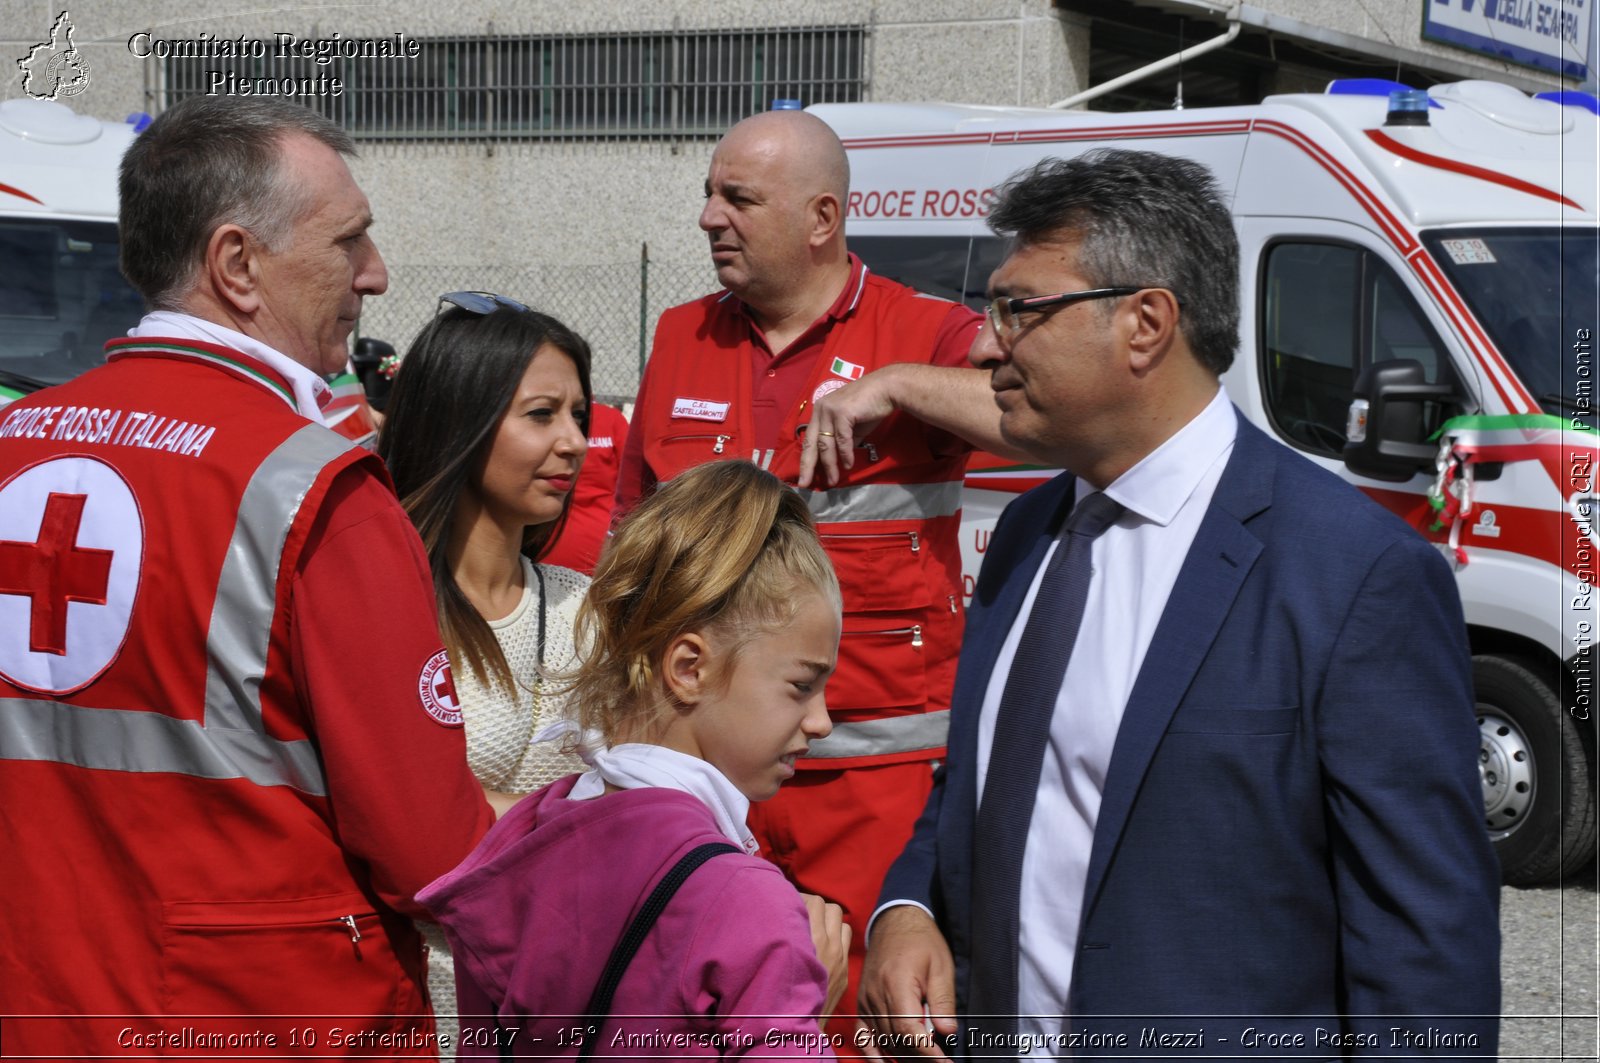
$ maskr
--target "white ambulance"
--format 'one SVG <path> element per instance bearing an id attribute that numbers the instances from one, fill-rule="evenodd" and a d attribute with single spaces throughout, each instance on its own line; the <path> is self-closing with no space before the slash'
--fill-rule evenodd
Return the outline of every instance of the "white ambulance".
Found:
<path id="1" fill-rule="evenodd" d="M 143 313 L 142 300 L 119 272 L 117 171 L 125 150 L 150 119 L 142 113 L 118 124 L 83 116 L 54 101 L 15 99 L 0 102 L 0 408 L 22 395 L 67 380 L 103 361 L 103 344 L 135 327 Z M 352 372 L 332 379 L 334 398 L 322 412 L 329 427 L 359 442 L 370 443 L 376 434 L 359 381 Z"/>
<path id="2" fill-rule="evenodd" d="M 132 124 L 106 122 L 83 116 L 54 101 L 14 99 L 0 102 L 0 405 L 43 386 L 62 382 L 103 360 L 102 344 L 137 324 L 142 312 L 141 300 L 118 272 L 117 165 L 136 132 Z"/>
<path id="3" fill-rule="evenodd" d="M 1241 349 L 1224 382 L 1232 399 L 1252 421 L 1290 447 L 1345 477 L 1439 545 L 1456 567 L 1475 661 L 1485 816 L 1509 883 L 1545 882 L 1584 863 L 1595 847 L 1596 557 L 1600 552 L 1595 343 L 1600 327 L 1600 198 L 1595 97 L 1571 92 L 1535 99 L 1502 84 L 1466 81 L 1416 93 L 1396 84 L 1336 81 L 1325 94 L 1276 95 L 1255 106 L 1143 113 L 1091 113 L 943 105 L 857 104 L 812 106 L 844 139 L 853 171 L 846 218 L 852 247 L 872 268 L 925 291 L 981 306 L 988 277 L 1005 253 L 983 220 L 995 187 L 1040 159 L 1112 146 L 1185 156 L 1211 168 L 1230 202 L 1241 245 Z M 980 461 L 968 478 L 964 548 L 969 587 L 995 516 L 1007 500 L 1051 472 Z"/>

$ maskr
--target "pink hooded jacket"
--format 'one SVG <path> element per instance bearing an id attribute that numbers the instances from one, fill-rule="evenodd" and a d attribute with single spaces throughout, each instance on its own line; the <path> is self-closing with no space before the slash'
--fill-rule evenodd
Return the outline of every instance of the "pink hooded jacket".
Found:
<path id="1" fill-rule="evenodd" d="M 572 1030 L 589 1024 L 581 1017 L 616 943 L 652 889 L 682 856 L 704 843 L 725 841 L 707 807 L 688 793 L 658 788 L 633 789 L 582 801 L 567 800 L 577 775 L 556 782 L 523 800 L 494 826 L 464 863 L 419 893 L 418 899 L 436 915 L 454 952 L 461 1018 L 460 1057 L 498 1057 L 492 1014 L 499 1016 L 499 1040 L 520 1057 L 576 1057 Z M 731 853 L 714 856 L 690 876 L 662 912 L 617 987 L 611 1015 L 599 1028 L 596 1056 L 717 1057 L 779 1054 L 831 1058 L 834 1054 L 815 1020 L 825 1001 L 826 972 L 816 956 L 802 899 L 772 864 L 758 857 Z"/>

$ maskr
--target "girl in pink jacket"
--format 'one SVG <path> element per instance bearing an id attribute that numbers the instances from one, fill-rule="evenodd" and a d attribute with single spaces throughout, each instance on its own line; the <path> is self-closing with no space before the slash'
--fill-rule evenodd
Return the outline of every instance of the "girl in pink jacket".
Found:
<path id="1" fill-rule="evenodd" d="M 591 647 L 571 686 L 577 728 L 603 735 L 607 747 L 592 756 L 593 771 L 560 780 L 525 799 L 501 819 L 464 863 L 418 896 L 442 924 L 456 959 L 463 1057 L 558 1058 L 582 1055 L 832 1058 L 834 1046 L 818 1025 L 842 992 L 849 931 L 837 906 L 800 895 L 758 851 L 744 823 L 749 802 L 772 797 L 814 740 L 832 730 L 822 692 L 836 662 L 841 608 L 839 588 L 802 498 L 770 475 L 745 462 L 717 462 L 678 476 L 633 512 L 603 554 L 579 619 L 579 643 Z M 622 968 L 604 1017 L 587 1014 L 619 942 L 662 879 L 690 852 L 716 841 L 736 847 L 688 873 Z"/>

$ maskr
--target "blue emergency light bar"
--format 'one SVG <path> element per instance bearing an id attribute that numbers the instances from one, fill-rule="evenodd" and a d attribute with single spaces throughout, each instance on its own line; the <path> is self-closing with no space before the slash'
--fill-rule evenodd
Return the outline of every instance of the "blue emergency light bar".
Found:
<path id="1" fill-rule="evenodd" d="M 1412 93 L 1422 91 L 1394 80 L 1375 78 L 1350 78 L 1330 81 L 1324 94 L 1339 95 L 1374 96 L 1393 99 L 1394 94 L 1400 92 Z M 1429 107 L 1442 110 L 1442 105 L 1429 98 Z"/>
<path id="2" fill-rule="evenodd" d="M 1572 106 L 1584 108 L 1600 116 L 1600 99 L 1593 94 L 1575 90 L 1564 90 L 1539 93 L 1535 95 L 1535 99 L 1546 100 L 1564 106 Z"/>

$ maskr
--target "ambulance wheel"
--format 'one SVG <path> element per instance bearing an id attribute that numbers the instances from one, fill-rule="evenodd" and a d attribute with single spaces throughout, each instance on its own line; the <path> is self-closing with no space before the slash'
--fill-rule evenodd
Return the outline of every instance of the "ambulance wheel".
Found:
<path id="1" fill-rule="evenodd" d="M 1487 827 L 1501 866 L 1504 883 L 1524 887 L 1548 883 L 1584 865 L 1595 850 L 1596 830 L 1594 787 L 1581 733 L 1554 690 L 1533 671 L 1534 662 L 1479 655 L 1473 661 L 1476 709 L 1481 739 L 1479 765 Z"/>

